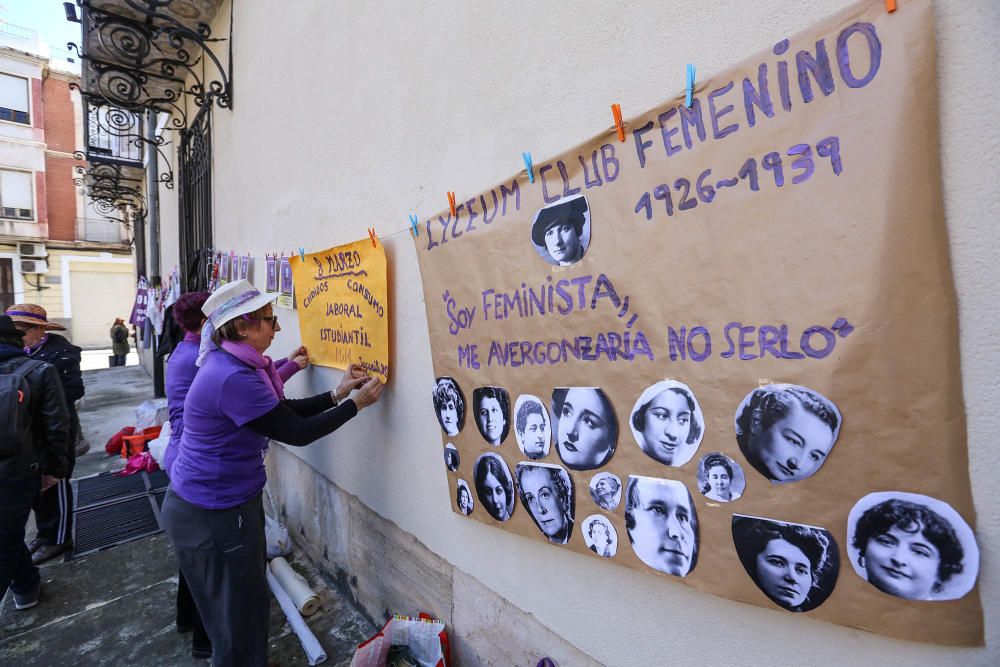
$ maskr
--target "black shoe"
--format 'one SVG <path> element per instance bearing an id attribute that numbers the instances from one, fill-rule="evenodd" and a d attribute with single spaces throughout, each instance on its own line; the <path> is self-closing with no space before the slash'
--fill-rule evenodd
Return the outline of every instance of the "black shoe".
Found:
<path id="1" fill-rule="evenodd" d="M 39 579 L 35 586 L 28 592 L 21 594 L 12 591 L 14 600 L 15 609 L 20 610 L 25 610 L 36 606 L 39 602 L 41 586 L 41 579 Z"/>
<path id="2" fill-rule="evenodd" d="M 43 545 L 41 538 L 35 538 L 28 546 L 29 554 L 33 554 L 39 550 Z"/>
<path id="3" fill-rule="evenodd" d="M 194 659 L 211 659 L 213 654 L 211 645 L 205 646 L 197 646 L 192 645 L 191 654 Z"/>
<path id="4" fill-rule="evenodd" d="M 32 564 L 38 565 L 54 558 L 66 552 L 72 547 L 72 541 L 66 541 L 61 544 L 51 545 L 42 545 L 36 552 L 32 554 Z"/>

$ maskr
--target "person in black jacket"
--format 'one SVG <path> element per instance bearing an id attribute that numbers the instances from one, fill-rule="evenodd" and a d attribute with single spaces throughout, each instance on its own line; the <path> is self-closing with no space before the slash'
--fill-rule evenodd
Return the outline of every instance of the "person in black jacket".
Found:
<path id="1" fill-rule="evenodd" d="M 58 371 L 49 363 L 31 359 L 24 353 L 22 335 L 9 316 L 0 316 L 0 599 L 11 587 L 16 610 L 26 609 L 37 605 L 40 596 L 41 580 L 38 569 L 32 562 L 24 541 L 25 529 L 32 504 L 40 489 L 51 487 L 67 476 L 70 445 L 70 417 Z M 27 414 L 27 425 L 16 417 Z"/>
<path id="2" fill-rule="evenodd" d="M 75 447 L 80 428 L 75 402 L 84 396 L 85 390 L 80 366 L 81 360 L 81 349 L 62 336 L 50 333 L 56 331 L 64 331 L 65 327 L 58 323 L 49 321 L 45 309 L 35 304 L 16 304 L 7 309 L 6 313 L 23 334 L 23 345 L 28 356 L 52 364 L 59 373 L 70 416 L 70 443 L 67 474 L 58 484 L 40 493 L 33 506 L 38 530 L 36 538 L 29 546 L 33 562 L 39 564 L 62 554 L 72 546 L 72 518 L 73 496 L 70 482 L 75 464 Z"/>

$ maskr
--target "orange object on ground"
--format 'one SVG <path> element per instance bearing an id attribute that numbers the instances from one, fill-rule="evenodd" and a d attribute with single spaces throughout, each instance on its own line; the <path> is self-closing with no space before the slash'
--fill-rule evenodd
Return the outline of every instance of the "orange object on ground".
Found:
<path id="1" fill-rule="evenodd" d="M 148 442 L 158 437 L 162 429 L 162 426 L 155 426 L 144 429 L 140 432 L 129 435 L 122 435 L 121 457 L 127 460 L 136 454 L 140 454 L 147 450 Z"/>

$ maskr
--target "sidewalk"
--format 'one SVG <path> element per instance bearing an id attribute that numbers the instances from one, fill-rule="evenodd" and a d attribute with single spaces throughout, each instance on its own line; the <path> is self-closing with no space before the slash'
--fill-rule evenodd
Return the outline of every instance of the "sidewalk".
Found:
<path id="1" fill-rule="evenodd" d="M 210 663 L 190 657 L 190 634 L 179 635 L 174 628 L 174 605 L 177 571 L 170 546 L 162 533 L 67 562 L 58 559 L 42 566 L 43 591 L 40 605 L 25 611 L 15 611 L 9 594 L 0 607 L 0 654 L 3 664 L 69 665 L 206 665 Z M 103 445 L 112 434 L 134 421 L 134 407 L 152 396 L 152 381 L 139 366 L 84 372 L 87 394 L 81 406 L 81 424 L 92 449 L 77 461 L 74 478 L 123 467 L 123 460 L 105 455 Z M 317 571 L 311 561 L 293 556 L 288 558 L 321 597 L 323 609 L 306 620 L 329 656 L 325 665 L 349 665 L 356 645 L 375 632 L 375 627 Z M 308 664 L 298 639 L 291 630 L 275 600 L 271 599 L 270 660 L 285 666 Z M 30 519 L 28 541 L 34 536 L 34 522 Z"/>

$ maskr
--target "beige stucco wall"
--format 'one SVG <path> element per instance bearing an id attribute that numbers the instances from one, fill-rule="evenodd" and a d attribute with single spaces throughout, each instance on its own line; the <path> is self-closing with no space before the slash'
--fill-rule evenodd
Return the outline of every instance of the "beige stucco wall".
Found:
<path id="1" fill-rule="evenodd" d="M 685 63 L 693 62 L 704 77 L 775 43 L 849 3 L 845 0 L 767 0 L 709 3 L 692 0 L 627 2 L 391 3 L 376 9 L 365 3 L 302 0 L 278 13 L 266 3 L 240 3 L 235 14 L 234 70 L 235 110 L 214 112 L 214 203 L 217 246 L 262 257 L 265 252 L 305 246 L 310 251 L 365 237 L 371 224 L 384 236 L 405 226 L 408 211 L 430 214 L 446 207 L 445 192 L 476 193 L 521 170 L 520 151 L 532 150 L 536 163 L 610 126 L 609 104 L 621 103 L 627 114 L 645 110 L 682 87 Z M 394 321 L 393 380 L 382 401 L 328 440 L 294 452 L 365 504 L 601 662 L 619 665 L 688 664 L 998 664 L 1000 651 L 1000 482 L 994 472 L 1000 397 L 1000 322 L 995 288 L 1000 282 L 1000 209 L 995 151 L 1000 142 L 997 125 L 1000 6 L 990 0 L 937 3 L 943 168 L 946 204 L 961 319 L 961 345 L 972 476 L 983 559 L 980 581 L 986 616 L 987 647 L 979 649 L 950 649 L 892 640 L 782 612 L 764 610 L 708 596 L 662 578 L 616 567 L 463 519 L 450 511 L 439 430 L 428 404 L 432 373 L 422 291 L 412 242 L 403 234 L 387 240 Z M 296 395 L 329 388 L 337 374 L 316 368 L 290 385 Z M 287 352 L 298 338 L 293 314 L 281 310 L 283 330 L 272 352 Z M 164 236 L 177 235 L 165 216 Z M 164 266 L 177 261 L 165 253 Z"/>

